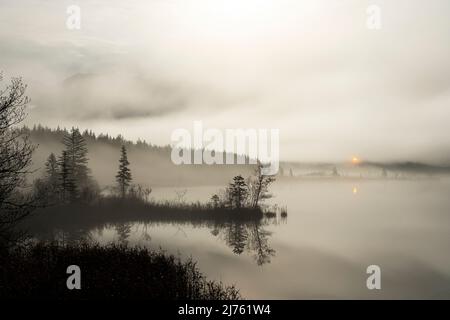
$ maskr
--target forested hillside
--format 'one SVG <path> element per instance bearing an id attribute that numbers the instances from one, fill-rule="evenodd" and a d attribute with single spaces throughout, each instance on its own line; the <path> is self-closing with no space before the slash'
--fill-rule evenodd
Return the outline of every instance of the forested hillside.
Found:
<path id="1" fill-rule="evenodd" d="M 135 142 L 127 141 L 122 136 L 112 137 L 107 134 L 101 134 L 97 135 L 89 131 L 83 131 L 82 135 L 86 142 L 88 150 L 88 166 L 91 170 L 91 174 L 101 187 L 115 184 L 115 176 L 118 170 L 121 146 L 126 146 L 134 183 L 152 187 L 161 186 L 168 186 L 219 185 L 224 185 L 237 174 L 248 175 L 252 170 L 251 166 L 239 165 L 176 165 L 172 163 L 170 156 L 172 149 L 168 146 L 156 146 L 141 140 Z M 44 167 L 45 161 L 52 152 L 58 157 L 61 153 L 64 147 L 62 143 L 64 137 L 69 130 L 60 128 L 52 129 L 38 125 L 30 129 L 26 127 L 21 129 L 30 135 L 31 142 L 38 145 L 33 155 L 33 167 L 35 171 L 29 179 L 33 179 L 40 176 Z"/>

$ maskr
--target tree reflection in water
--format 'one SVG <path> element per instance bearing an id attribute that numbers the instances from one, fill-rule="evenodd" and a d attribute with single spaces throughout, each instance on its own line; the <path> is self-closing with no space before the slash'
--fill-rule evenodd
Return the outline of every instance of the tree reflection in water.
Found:
<path id="1" fill-rule="evenodd" d="M 239 255 L 246 253 L 251 254 L 258 265 L 263 265 L 271 262 L 271 258 L 275 256 L 276 252 L 271 246 L 269 242 L 272 232 L 265 228 L 271 225 L 276 225 L 287 222 L 285 217 L 274 216 L 276 217 L 265 217 L 261 219 L 249 220 L 236 219 L 232 221 L 228 220 L 199 220 L 195 221 L 185 220 L 167 221 L 169 220 L 159 221 L 123 222 L 109 223 L 71 227 L 67 226 L 42 233 L 35 234 L 37 239 L 42 240 L 50 240 L 59 242 L 63 244 L 68 244 L 78 242 L 94 242 L 93 233 L 102 238 L 106 230 L 112 230 L 115 235 L 111 240 L 119 243 L 123 245 L 132 245 L 137 244 L 130 240 L 130 236 L 134 234 L 137 242 L 150 242 L 151 238 L 149 229 L 166 225 L 175 225 L 178 229 L 177 233 L 185 226 L 189 225 L 191 226 L 210 229 L 211 235 L 219 239 L 229 246 L 234 254 Z M 184 233 L 186 237 L 189 235 Z"/>
<path id="2" fill-rule="evenodd" d="M 124 245 L 128 245 L 129 242 L 128 239 L 131 233 L 131 228 L 132 224 L 130 223 L 119 223 L 115 225 L 114 228 L 117 234 L 118 238 L 117 242 L 120 244 Z"/>
<path id="3" fill-rule="evenodd" d="M 239 255 L 246 251 L 252 254 L 257 264 L 262 265 L 271 262 L 271 257 L 275 256 L 276 251 L 269 246 L 269 239 L 272 234 L 272 232 L 265 230 L 264 227 L 269 224 L 269 219 L 264 219 L 263 221 L 241 222 L 234 221 L 221 224 L 216 224 L 211 232 L 211 234 L 223 240 L 232 250 L 235 254 Z"/>

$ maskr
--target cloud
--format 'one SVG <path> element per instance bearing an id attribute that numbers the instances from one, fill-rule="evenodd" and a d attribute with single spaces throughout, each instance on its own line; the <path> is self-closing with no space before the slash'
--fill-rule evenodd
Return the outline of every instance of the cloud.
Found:
<path id="1" fill-rule="evenodd" d="M 365 27 L 366 4 L 359 1 L 295 1 L 287 0 L 237 1 L 205 0 L 180 1 L 80 1 L 82 12 L 82 30 L 75 32 L 65 29 L 66 7 L 70 1 L 4 1 L 0 5 L 0 32 L 1 68 L 6 76 L 23 75 L 35 107 L 31 115 L 34 122 L 83 124 L 98 130 L 105 128 L 132 138 L 141 137 L 150 140 L 157 135 L 161 143 L 169 143 L 170 131 L 175 126 L 190 127 L 193 120 L 202 120 L 210 126 L 219 127 L 279 128 L 281 133 L 281 151 L 288 160 L 341 160 L 353 154 L 374 160 L 395 160 L 446 161 L 442 151 L 450 149 L 446 119 L 450 119 L 450 41 L 450 4 L 443 0 L 437 0 L 425 5 L 421 0 L 377 1 L 382 10 L 383 25 L 380 31 L 370 31 Z"/>
<path id="2" fill-rule="evenodd" d="M 58 103 L 64 105 L 70 116 L 82 120 L 108 119 L 115 120 L 130 118 L 156 117 L 165 115 L 185 109 L 189 94 L 184 89 L 171 84 L 162 83 L 145 78 L 132 75 L 122 72 L 113 74 L 77 74 L 63 81 L 57 100 L 53 103 L 54 105 Z"/>

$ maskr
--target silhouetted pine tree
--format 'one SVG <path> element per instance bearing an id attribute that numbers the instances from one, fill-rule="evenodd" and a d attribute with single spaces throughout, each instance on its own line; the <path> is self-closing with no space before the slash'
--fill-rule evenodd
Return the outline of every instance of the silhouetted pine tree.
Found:
<path id="1" fill-rule="evenodd" d="M 72 179 L 77 186 L 81 187 L 85 186 L 88 182 L 89 178 L 89 170 L 87 166 L 88 159 L 87 156 L 87 152 L 88 152 L 85 140 L 77 128 L 72 128 L 70 133 L 66 134 L 63 139 L 63 142 L 68 160 L 68 166 L 70 166 L 70 170 L 72 175 Z"/>
<path id="2" fill-rule="evenodd" d="M 220 204 L 220 199 L 218 195 L 216 194 L 215 194 L 211 197 L 211 201 L 213 208 L 218 208 Z"/>
<path id="3" fill-rule="evenodd" d="M 126 149 L 124 145 L 122 145 L 121 150 L 121 157 L 119 160 L 119 170 L 116 176 L 116 179 L 122 198 L 124 198 L 126 194 L 127 190 L 128 186 L 129 187 L 132 180 L 131 172 L 128 166 L 130 164 L 127 158 L 127 153 Z"/>
<path id="4" fill-rule="evenodd" d="M 241 175 L 240 175 L 233 177 L 233 183 L 230 184 L 230 190 L 233 201 L 236 208 L 242 208 L 245 204 L 248 194 L 248 188 L 247 184 L 244 179 Z"/>
<path id="5" fill-rule="evenodd" d="M 70 164 L 70 159 L 67 153 L 67 151 L 63 151 L 60 157 L 58 162 L 59 170 L 59 183 L 61 192 L 61 196 L 63 201 L 69 200 L 73 200 L 76 196 L 77 190 L 73 178 L 72 166 Z"/>

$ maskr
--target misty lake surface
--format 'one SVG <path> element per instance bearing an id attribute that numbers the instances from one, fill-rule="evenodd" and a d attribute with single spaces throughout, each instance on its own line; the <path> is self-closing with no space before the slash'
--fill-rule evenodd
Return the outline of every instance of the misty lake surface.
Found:
<path id="1" fill-rule="evenodd" d="M 408 180 L 356 180 L 309 179 L 311 180 L 277 181 L 272 189 L 274 196 L 270 203 L 288 207 L 288 215 L 286 220 L 278 216 L 259 225 L 230 225 L 220 226 L 167 223 L 134 223 L 91 230 L 89 235 L 95 240 L 105 244 L 113 241 L 162 249 L 183 258 L 191 257 L 198 262 L 198 267 L 208 278 L 222 281 L 227 284 L 236 284 L 245 299 L 369 298 L 450 298 L 450 179 Z M 185 201 L 207 201 L 220 187 L 195 187 L 186 189 Z M 381 269 L 381 290 L 368 290 L 366 284 L 367 276 L 366 270 L 369 265 L 378 265 Z M 152 194 L 153 198 L 173 200 L 181 189 L 155 188 Z"/>

